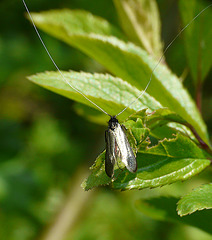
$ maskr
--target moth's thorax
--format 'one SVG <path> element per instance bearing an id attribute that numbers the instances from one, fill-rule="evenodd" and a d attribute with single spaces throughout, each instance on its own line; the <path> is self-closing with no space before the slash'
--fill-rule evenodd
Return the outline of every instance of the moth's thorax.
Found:
<path id="1" fill-rule="evenodd" d="M 108 123 L 109 123 L 108 127 L 110 128 L 108 129 L 114 130 L 119 124 L 118 119 L 114 116 L 112 117 L 111 117 Z"/>

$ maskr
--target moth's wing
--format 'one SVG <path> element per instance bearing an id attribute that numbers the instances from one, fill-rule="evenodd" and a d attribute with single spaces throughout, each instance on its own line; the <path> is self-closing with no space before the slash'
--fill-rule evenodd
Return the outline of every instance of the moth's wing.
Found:
<path id="1" fill-rule="evenodd" d="M 115 159 L 116 159 L 115 155 L 115 151 L 116 147 L 115 139 L 111 130 L 109 129 L 105 131 L 105 138 L 106 146 L 105 163 L 105 169 L 106 173 L 110 178 L 113 177 L 114 171 Z"/>
<path id="2" fill-rule="evenodd" d="M 122 124 L 121 128 L 123 132 L 124 141 L 125 147 L 127 151 L 125 152 L 124 157 L 122 153 L 121 156 L 122 154 L 122 160 L 124 163 L 126 167 L 130 172 L 135 173 L 137 170 L 137 163 L 136 158 L 132 149 L 129 143 L 128 139 L 126 135 L 126 129 Z"/>

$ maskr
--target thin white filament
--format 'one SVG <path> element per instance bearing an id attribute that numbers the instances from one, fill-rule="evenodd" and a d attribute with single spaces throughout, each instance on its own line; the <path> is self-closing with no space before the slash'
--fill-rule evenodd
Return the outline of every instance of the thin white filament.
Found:
<path id="1" fill-rule="evenodd" d="M 28 8 L 24 0 L 22 0 L 23 3 L 28 14 L 30 18 L 34 28 L 42 44 L 50 59 L 62 77 L 62 80 L 68 84 L 71 88 L 80 94 L 87 100 L 92 104 L 95 106 L 101 111 L 107 115 L 111 117 L 111 115 L 109 114 L 99 106 L 91 100 L 85 95 L 80 91 L 69 83 L 69 81 L 68 81 L 60 70 L 59 68 L 53 59 L 47 48 L 40 35 L 36 26 L 35 25 L 34 21 Z"/>

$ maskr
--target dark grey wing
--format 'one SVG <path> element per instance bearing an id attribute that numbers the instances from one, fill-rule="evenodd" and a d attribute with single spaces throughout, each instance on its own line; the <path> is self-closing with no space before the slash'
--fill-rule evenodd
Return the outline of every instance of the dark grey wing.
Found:
<path id="1" fill-rule="evenodd" d="M 121 127 L 124 133 L 125 142 L 125 146 L 127 149 L 127 154 L 125 158 L 126 158 L 125 165 L 128 170 L 133 173 L 135 173 L 137 170 L 137 163 L 136 158 L 132 149 L 129 143 L 128 139 L 126 135 L 126 128 L 122 125 Z"/>
<path id="2" fill-rule="evenodd" d="M 105 157 L 105 169 L 106 173 L 110 178 L 113 177 L 114 172 L 115 158 L 115 140 L 113 135 L 110 129 L 108 130 L 106 130 L 105 133 L 106 150 Z"/>

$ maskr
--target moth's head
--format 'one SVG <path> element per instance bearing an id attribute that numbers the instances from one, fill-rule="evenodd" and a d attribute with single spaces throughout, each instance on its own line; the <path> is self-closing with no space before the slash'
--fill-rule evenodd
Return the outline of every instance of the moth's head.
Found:
<path id="1" fill-rule="evenodd" d="M 109 128 L 113 130 L 118 126 L 118 119 L 114 116 L 112 116 L 109 121 L 108 124 L 109 124 Z"/>

